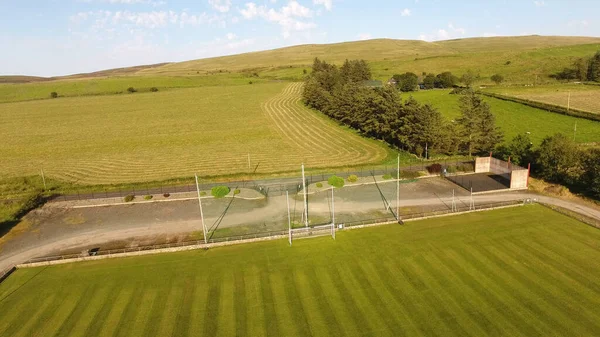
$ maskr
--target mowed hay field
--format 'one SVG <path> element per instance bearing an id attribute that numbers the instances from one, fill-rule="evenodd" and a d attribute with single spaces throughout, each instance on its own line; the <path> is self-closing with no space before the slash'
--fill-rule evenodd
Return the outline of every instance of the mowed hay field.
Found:
<path id="1" fill-rule="evenodd" d="M 505 132 L 505 141 L 509 141 L 516 135 L 530 132 L 530 137 L 537 146 L 547 136 L 561 133 L 572 136 L 576 122 L 577 126 L 576 143 L 600 142 L 600 122 L 558 114 L 516 103 L 488 97 L 482 96 L 485 101 L 489 103 L 492 112 L 496 118 L 496 124 Z M 424 90 L 418 92 L 402 94 L 405 99 L 412 95 L 417 100 L 421 103 L 427 103 L 438 109 L 448 120 L 457 119 L 461 115 L 458 103 L 460 95 L 449 94 L 450 90 Z"/>
<path id="2" fill-rule="evenodd" d="M 496 87 L 485 89 L 487 91 L 507 96 L 511 96 L 515 97 L 564 107 L 568 106 L 570 101 L 570 108 L 600 114 L 600 86 L 592 85 L 549 85 L 547 86 L 525 87 Z"/>
<path id="3" fill-rule="evenodd" d="M 339 233 L 335 241 L 330 237 L 296 240 L 292 248 L 283 240 L 195 251 L 71 264 L 18 270 L 0 285 L 0 335 L 13 337 L 28 336 L 420 336 L 594 336 L 600 329 L 600 231 L 540 206 L 499 210 Z"/>
<path id="4" fill-rule="evenodd" d="M 302 161 L 309 167 L 332 167 L 380 162 L 388 156 L 387 149 L 378 142 L 367 140 L 301 105 L 300 101 L 301 83 L 271 83 L 251 85 L 182 89 L 165 92 L 73 98 L 0 104 L 0 132 L 3 136 L 3 143 L 0 147 L 0 172 L 6 176 L 38 175 L 42 167 L 47 176 L 68 181 L 93 184 L 151 181 L 192 176 L 195 172 L 202 176 L 253 172 L 268 173 L 299 169 Z M 248 153 L 251 167 L 248 167 Z"/>

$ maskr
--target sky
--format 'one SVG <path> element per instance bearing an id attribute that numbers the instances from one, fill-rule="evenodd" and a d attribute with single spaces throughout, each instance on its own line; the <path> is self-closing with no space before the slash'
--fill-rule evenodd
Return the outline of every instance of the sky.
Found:
<path id="1" fill-rule="evenodd" d="M 198 0 L 0 0 L 0 75 L 14 74 L 44 76 L 55 76 L 137 65 L 180 61 L 263 50 L 308 43 L 328 43 L 378 38 L 404 39 L 433 41 L 469 37 L 529 35 L 600 36 L 600 0 L 463 0 L 459 1 L 425 0 Z"/>

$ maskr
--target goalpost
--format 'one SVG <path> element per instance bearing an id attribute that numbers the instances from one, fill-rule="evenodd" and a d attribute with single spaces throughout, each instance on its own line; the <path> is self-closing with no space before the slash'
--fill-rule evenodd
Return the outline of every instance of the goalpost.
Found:
<path id="1" fill-rule="evenodd" d="M 288 240 L 291 247 L 294 239 L 308 238 L 315 237 L 331 235 L 334 240 L 336 236 L 335 211 L 334 198 L 334 191 L 332 187 L 331 194 L 331 200 L 332 220 L 331 224 L 320 225 L 316 226 L 309 227 L 305 218 L 305 227 L 297 228 L 292 228 L 291 221 L 291 216 L 289 202 L 289 194 L 286 190 L 286 198 L 288 221 Z M 303 211 L 306 212 L 306 209 Z"/>

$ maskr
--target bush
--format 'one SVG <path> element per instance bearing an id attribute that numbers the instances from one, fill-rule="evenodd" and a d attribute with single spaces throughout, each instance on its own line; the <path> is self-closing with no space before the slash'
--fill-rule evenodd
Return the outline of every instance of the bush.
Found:
<path id="1" fill-rule="evenodd" d="M 456 173 L 458 169 L 457 168 L 456 166 L 449 166 L 446 171 L 448 172 L 446 173 Z"/>
<path id="2" fill-rule="evenodd" d="M 133 195 L 128 195 L 124 197 L 124 201 L 126 202 L 130 202 L 134 200 L 135 198 L 135 196 Z"/>
<path id="3" fill-rule="evenodd" d="M 159 91 L 158 88 L 154 87 L 153 87 L 149 90 L 152 92 L 158 92 Z"/>
<path id="4" fill-rule="evenodd" d="M 130 93 L 134 93 L 138 91 L 134 88 L 134 87 L 130 87 L 126 90 Z"/>
<path id="5" fill-rule="evenodd" d="M 234 195 L 240 194 L 241 193 L 240 189 L 235 189 L 234 191 Z"/>
<path id="6" fill-rule="evenodd" d="M 208 194 L 204 191 L 201 191 L 200 194 L 200 196 L 205 196 Z"/>
<path id="7" fill-rule="evenodd" d="M 457 167 L 458 170 L 463 172 L 467 172 L 474 171 L 474 165 L 470 163 L 466 163 L 468 164 L 463 164 Z"/>
<path id="8" fill-rule="evenodd" d="M 226 186 L 216 186 L 211 189 L 211 194 L 216 198 L 222 198 L 229 194 L 230 192 L 230 188 Z"/>
<path id="9" fill-rule="evenodd" d="M 163 197 L 166 198 L 170 197 L 170 193 L 165 193 L 164 192 Z"/>
<path id="10" fill-rule="evenodd" d="M 359 178 L 355 175 L 350 175 L 347 179 L 348 181 L 353 183 L 357 181 L 358 179 Z"/>
<path id="11" fill-rule="evenodd" d="M 391 174 L 387 173 L 388 174 L 385 174 L 381 177 L 385 180 L 389 180 L 393 178 Z"/>
<path id="12" fill-rule="evenodd" d="M 432 164 L 426 167 L 427 171 L 431 174 L 439 174 L 441 173 L 443 169 L 441 164 L 435 163 L 437 164 Z"/>
<path id="13" fill-rule="evenodd" d="M 344 186 L 344 179 L 335 175 L 329 177 L 328 182 L 329 185 L 334 187 L 336 188 L 340 188 Z"/>
<path id="14" fill-rule="evenodd" d="M 252 83 L 253 85 L 253 81 L 252 81 L 247 82 L 251 85 Z"/>
<path id="15" fill-rule="evenodd" d="M 316 183 L 316 185 L 317 188 L 322 188 L 323 186 L 324 185 L 320 182 Z"/>
<path id="16" fill-rule="evenodd" d="M 50 95 L 51 98 L 56 98 L 58 97 L 58 93 L 56 92 L 51 92 Z"/>
<path id="17" fill-rule="evenodd" d="M 144 195 L 144 200 L 150 200 L 154 197 L 151 195 L 146 195 L 145 197 Z"/>

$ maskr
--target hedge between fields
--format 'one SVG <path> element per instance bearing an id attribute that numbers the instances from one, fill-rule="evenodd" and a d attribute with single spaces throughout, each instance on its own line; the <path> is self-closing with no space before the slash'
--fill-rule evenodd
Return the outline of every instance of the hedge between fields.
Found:
<path id="1" fill-rule="evenodd" d="M 532 107 L 545 110 L 556 113 L 595 121 L 600 121 L 600 114 L 596 114 L 572 108 L 568 110 L 567 108 L 560 106 L 524 99 L 508 96 L 492 93 L 480 91 L 478 93 L 482 94 L 482 95 L 502 100 L 509 101 L 526 105 Z"/>

